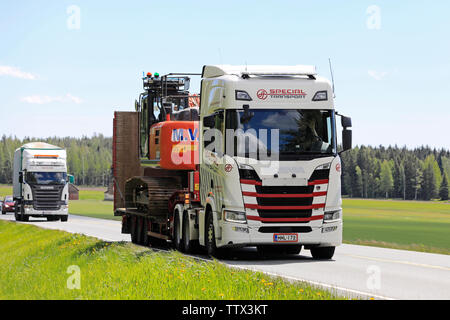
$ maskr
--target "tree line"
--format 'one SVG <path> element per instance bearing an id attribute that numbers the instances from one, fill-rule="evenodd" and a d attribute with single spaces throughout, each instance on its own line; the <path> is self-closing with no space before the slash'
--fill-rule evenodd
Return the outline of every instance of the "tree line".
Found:
<path id="1" fill-rule="evenodd" d="M 359 146 L 341 154 L 342 160 L 342 193 L 350 197 L 371 198 L 399 198 L 407 200 L 427 200 L 436 199 L 449 200 L 450 151 L 442 149 L 438 150 L 427 147 L 421 147 L 410 150 L 405 147 L 401 148 L 396 146 L 382 147 Z"/>
<path id="2" fill-rule="evenodd" d="M 75 137 L 51 137 L 43 139 L 39 138 L 26 137 L 23 139 L 3 135 L 0 142 L 0 183 L 5 184 L 12 184 L 12 178 L 14 151 L 25 143 L 38 141 L 48 143 L 63 148 L 67 150 L 67 159 L 68 173 L 74 175 L 76 185 L 107 186 L 112 179 L 110 175 L 110 171 L 112 160 L 112 138 L 103 136 L 102 134 L 96 134 L 91 137 L 73 138 Z"/>
<path id="3" fill-rule="evenodd" d="M 369 198 L 397 198 L 412 200 L 449 199 L 450 158 L 450 151 L 443 149 L 438 150 L 427 147 L 411 149 L 395 147 L 374 147 L 361 145 L 341 154 L 342 162 L 342 194 L 350 197 Z M 112 138 L 100 134 L 90 137 L 75 138 L 71 137 L 54 137 L 43 139 L 26 137 L 21 140 L 15 137 L 2 137 L 0 143 L 0 183 L 7 184 L 12 184 L 12 174 L 13 158 L 15 149 L 26 143 L 34 141 L 42 141 L 67 149 L 67 157 L 68 173 L 75 176 L 75 184 L 80 185 L 107 186 L 112 179 L 110 172 L 112 160 Z"/>

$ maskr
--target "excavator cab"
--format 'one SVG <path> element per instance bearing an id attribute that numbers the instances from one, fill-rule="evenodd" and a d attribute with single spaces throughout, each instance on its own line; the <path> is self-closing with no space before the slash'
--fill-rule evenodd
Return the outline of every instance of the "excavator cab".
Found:
<path id="1" fill-rule="evenodd" d="M 139 150 L 141 163 L 158 165 L 163 169 L 184 170 L 194 170 L 198 149 L 199 96 L 189 96 L 190 78 L 187 76 L 193 74 L 172 74 L 161 76 L 149 73 L 143 79 L 144 92 L 140 94 L 139 99 L 135 102 L 136 110 L 139 114 Z M 191 160 L 186 159 L 189 155 Z"/>

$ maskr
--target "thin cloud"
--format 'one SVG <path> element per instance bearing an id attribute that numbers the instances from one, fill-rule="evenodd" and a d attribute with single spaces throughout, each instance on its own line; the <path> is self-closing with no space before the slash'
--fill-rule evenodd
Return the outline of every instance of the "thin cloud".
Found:
<path id="1" fill-rule="evenodd" d="M 10 76 L 16 78 L 29 80 L 33 80 L 37 79 L 37 76 L 28 72 L 21 71 L 20 69 L 15 67 L 9 66 L 0 65 L 0 76 Z"/>
<path id="2" fill-rule="evenodd" d="M 47 104 L 55 102 L 71 102 L 76 104 L 80 104 L 84 101 L 80 98 L 73 95 L 69 93 L 64 96 L 55 96 L 57 97 L 47 96 L 36 95 L 24 97 L 23 96 L 20 100 L 27 103 L 34 104 Z"/>
<path id="3" fill-rule="evenodd" d="M 368 72 L 369 76 L 378 81 L 383 80 L 383 79 L 387 74 L 388 76 L 388 72 L 384 71 L 368 70 Z"/>

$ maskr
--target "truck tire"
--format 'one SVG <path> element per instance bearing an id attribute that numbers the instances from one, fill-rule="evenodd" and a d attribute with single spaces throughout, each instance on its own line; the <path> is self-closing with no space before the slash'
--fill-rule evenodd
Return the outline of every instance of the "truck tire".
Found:
<path id="1" fill-rule="evenodd" d="M 68 215 L 64 215 L 62 216 L 61 217 L 61 221 L 63 222 L 67 222 L 68 220 Z"/>
<path id="2" fill-rule="evenodd" d="M 131 234 L 131 239 L 132 243 L 137 244 L 137 227 L 138 223 L 137 222 L 137 218 L 136 216 L 132 216 L 131 219 L 131 228 L 130 232 Z"/>
<path id="3" fill-rule="evenodd" d="M 5 215 L 6 213 L 6 212 L 2 210 L 2 214 Z"/>
<path id="4" fill-rule="evenodd" d="M 174 235 L 173 239 L 175 248 L 179 251 L 184 253 L 183 240 L 181 236 L 181 227 L 179 220 L 179 211 L 177 210 L 175 210 L 174 219 Z"/>
<path id="5" fill-rule="evenodd" d="M 184 251 L 187 253 L 192 253 L 196 251 L 198 247 L 198 241 L 196 240 L 191 240 L 190 236 L 189 223 L 189 219 L 188 214 L 186 211 L 183 215 L 183 241 Z"/>
<path id="6" fill-rule="evenodd" d="M 334 254 L 335 250 L 335 247 L 315 247 L 317 248 L 312 248 L 310 249 L 312 257 L 315 259 L 320 260 L 328 260 L 332 258 Z"/>
<path id="7" fill-rule="evenodd" d="M 207 251 L 207 254 L 211 257 L 220 258 L 224 258 L 226 255 L 226 249 L 217 248 L 216 244 L 215 231 L 213 221 L 213 214 L 211 211 L 208 215 L 207 219 L 206 228 L 205 239 L 205 243 Z"/>
<path id="8" fill-rule="evenodd" d="M 15 207 L 14 211 L 15 221 L 21 221 L 21 215 L 19 214 L 18 205 L 19 207 L 18 203 Z"/>
<path id="9" fill-rule="evenodd" d="M 29 220 L 29 216 L 26 216 L 24 213 L 24 209 L 22 205 L 20 208 L 20 221 L 24 222 L 28 222 Z"/>

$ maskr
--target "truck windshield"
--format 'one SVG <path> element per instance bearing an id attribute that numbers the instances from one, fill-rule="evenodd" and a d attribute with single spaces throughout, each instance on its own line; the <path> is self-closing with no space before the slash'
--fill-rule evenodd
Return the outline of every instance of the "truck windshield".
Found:
<path id="1" fill-rule="evenodd" d="M 65 184 L 67 176 L 66 172 L 27 172 L 26 175 L 26 182 L 29 184 L 50 185 L 54 185 Z"/>
<path id="2" fill-rule="evenodd" d="M 249 150 L 252 150 L 251 142 L 256 143 L 258 152 L 257 157 L 262 159 L 261 155 L 274 156 L 278 156 L 279 160 L 292 160 L 333 155 L 336 151 L 335 141 L 334 110 L 290 109 L 248 109 L 247 111 L 239 110 L 227 110 L 226 119 L 226 129 L 242 129 L 243 133 L 235 134 L 234 141 L 234 149 L 231 154 L 228 147 L 227 154 L 231 155 L 241 155 L 244 149 L 245 157 L 254 157 Z M 276 147 L 274 139 L 278 134 L 278 147 Z M 245 139 L 237 139 L 240 137 L 245 137 Z M 229 136 L 227 133 L 227 140 Z"/>

